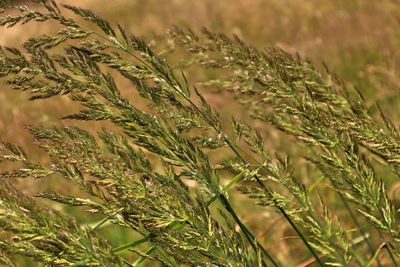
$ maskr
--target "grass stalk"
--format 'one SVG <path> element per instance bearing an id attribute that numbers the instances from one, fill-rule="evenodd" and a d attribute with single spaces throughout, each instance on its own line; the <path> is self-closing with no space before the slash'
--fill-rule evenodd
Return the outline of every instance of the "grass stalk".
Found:
<path id="1" fill-rule="evenodd" d="M 224 195 L 220 195 L 220 200 L 223 205 L 230 214 L 231 214 L 235 221 L 239 226 L 246 237 L 246 238 L 256 253 L 260 248 L 263 253 L 271 262 L 274 266 L 280 266 L 276 260 L 267 252 L 263 246 L 259 243 L 251 232 L 247 227 L 240 219 L 231 205 L 228 200 Z"/>
<path id="2" fill-rule="evenodd" d="M 360 224 L 358 220 L 351 209 L 348 202 L 338 190 L 339 190 L 337 185 L 333 179 L 330 179 L 331 183 L 337 192 L 348 213 L 355 224 L 357 228 L 361 235 L 361 236 L 365 237 L 367 236 L 365 232 Z M 375 253 L 374 250 L 374 248 L 369 238 L 365 238 L 366 243 L 370 252 L 373 254 Z M 377 263 L 379 267 L 381 267 L 382 266 L 380 261 L 381 260 L 377 259 Z"/>
<path id="3" fill-rule="evenodd" d="M 132 241 L 134 242 L 130 242 L 126 244 L 125 244 L 113 249 L 113 253 L 118 254 L 124 253 L 125 252 L 137 246 L 150 240 L 153 236 L 152 234 L 149 234 L 138 240 Z"/>
<path id="4" fill-rule="evenodd" d="M 318 255 L 309 243 L 293 221 L 283 208 L 278 205 L 276 205 L 279 211 L 284 217 L 300 238 L 312 255 L 316 260 L 316 261 L 320 266 L 324 266 L 323 262 L 321 260 Z M 234 144 L 228 139 L 226 139 L 226 141 L 229 146 L 234 152 L 242 162 L 245 162 L 244 158 L 241 155 Z M 269 191 L 265 186 L 263 182 L 255 175 L 253 176 L 257 182 L 265 192 L 269 192 Z"/>

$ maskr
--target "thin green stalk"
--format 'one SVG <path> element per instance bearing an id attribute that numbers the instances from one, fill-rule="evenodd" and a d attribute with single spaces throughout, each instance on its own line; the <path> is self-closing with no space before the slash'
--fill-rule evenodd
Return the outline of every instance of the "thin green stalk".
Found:
<path id="1" fill-rule="evenodd" d="M 306 239 L 305 238 L 304 236 L 297 227 L 286 212 L 285 212 L 283 208 L 278 207 L 280 211 L 284 216 L 289 223 L 295 231 L 296 233 L 301 239 L 316 260 L 320 266 L 324 266 L 324 265 L 321 260 L 317 254 Z"/>
<path id="2" fill-rule="evenodd" d="M 125 259 L 123 259 L 123 261 L 126 265 L 130 267 L 134 267 L 134 265 L 133 265 Z"/>
<path id="3" fill-rule="evenodd" d="M 227 209 L 238 224 L 255 251 L 257 251 L 256 247 L 254 246 L 253 241 L 255 241 L 257 245 L 270 260 L 275 266 L 279 266 L 275 260 L 272 257 L 254 238 L 254 237 L 250 231 L 240 220 L 232 207 L 229 203 L 229 202 L 224 195 L 224 193 L 228 191 L 232 187 L 243 177 L 244 173 L 245 172 L 241 172 L 232 179 L 231 180 L 228 184 L 224 186 L 223 191 L 222 189 L 223 192 L 210 198 L 206 203 L 206 207 L 213 203 L 216 199 L 220 198 L 225 208 Z"/>
<path id="4" fill-rule="evenodd" d="M 361 236 L 365 237 L 366 235 L 365 231 L 362 228 L 356 217 L 352 211 L 348 203 L 341 193 L 338 190 L 338 194 L 341 200 L 349 214 L 356 226 L 361 235 Z M 374 250 L 373 246 L 370 241 L 369 238 L 367 238 L 365 239 L 370 252 L 373 254 L 375 253 Z M 337 191 L 338 189 L 337 185 L 333 179 L 330 179 L 331 182 L 333 186 Z M 377 263 L 379 267 L 381 267 L 382 266 L 379 260 L 380 259 L 377 259 Z"/>
<path id="5" fill-rule="evenodd" d="M 394 265 L 394 266 L 398 267 L 399 266 L 390 248 L 386 245 L 385 246 L 385 247 Z M 385 224 L 388 229 L 390 228 L 388 224 L 386 222 L 384 215 L 382 211 L 379 207 L 375 207 L 378 211 L 379 209 L 379 213 L 384 220 Z M 394 238 L 391 234 L 391 239 L 394 240 Z M 379 234 L 381 235 L 382 238 L 382 234 L 379 230 Z"/>
<path id="6" fill-rule="evenodd" d="M 339 188 L 336 182 L 332 177 L 328 176 L 329 179 L 333 187 L 337 192 L 341 200 L 349 214 L 356 226 L 358 230 L 362 236 L 366 236 L 366 234 L 350 207 L 347 201 L 344 197 L 340 192 Z M 371 254 L 375 254 L 375 250 L 369 239 L 367 237 L 366 241 L 368 248 Z M 379 267 L 381 267 L 382 266 L 378 258 L 377 263 Z"/>
<path id="7" fill-rule="evenodd" d="M 153 236 L 152 234 L 149 234 L 147 235 L 141 239 L 133 241 L 115 248 L 112 250 L 114 254 L 120 254 L 125 252 L 132 248 L 137 246 L 150 240 Z"/>
<path id="8" fill-rule="evenodd" d="M 150 240 L 155 236 L 153 234 L 149 234 L 138 240 L 133 241 L 113 249 L 114 250 L 112 250 L 114 254 L 120 254 L 125 252 L 133 248 Z M 169 257 L 166 255 L 165 254 L 163 250 L 155 245 L 154 246 L 153 248 L 156 248 L 166 259 L 167 260 L 169 261 Z M 172 265 L 170 266 L 174 266 L 176 265 L 172 262 L 168 262 Z"/>
<path id="9" fill-rule="evenodd" d="M 304 236 L 284 209 L 277 205 L 277 207 L 280 213 L 282 213 L 282 214 L 292 227 L 311 253 L 316 260 L 320 266 L 324 266 L 318 255 L 311 246 Z M 242 157 L 230 140 L 226 139 L 225 139 L 227 143 L 235 153 L 241 160 L 241 161 L 245 162 L 244 158 Z M 268 192 L 268 190 L 263 183 L 255 174 L 254 177 L 259 185 L 260 185 L 265 192 Z"/>
<path id="10" fill-rule="evenodd" d="M 398 264 L 391 250 L 387 245 L 386 243 L 385 246 L 384 246 L 390 257 L 392 261 L 395 265 L 397 267 L 398 265 Z"/>
<path id="11" fill-rule="evenodd" d="M 109 215 L 104 218 L 94 225 L 92 228 L 93 231 L 97 230 L 97 229 L 106 223 L 109 219 L 113 217 L 122 210 L 118 210 Z"/>
<path id="12" fill-rule="evenodd" d="M 386 243 L 382 243 L 378 248 L 373 254 L 371 258 L 368 263 L 367 267 L 371 267 L 374 261 L 376 260 L 378 262 L 379 260 L 378 256 L 379 254 L 382 250 L 382 248 L 386 247 Z"/>
<path id="13" fill-rule="evenodd" d="M 135 261 L 132 265 L 133 266 L 137 266 L 145 260 L 147 258 L 143 255 L 148 255 L 153 252 L 156 248 L 154 247 L 152 247 L 149 249 Z"/>
<path id="14" fill-rule="evenodd" d="M 171 266 L 176 266 L 176 264 L 172 261 L 171 261 L 169 257 L 164 251 L 164 250 L 155 244 L 154 247 L 163 255 L 166 260 L 170 265 Z"/>
<path id="15" fill-rule="evenodd" d="M 245 224 L 241 222 L 241 221 L 237 215 L 233 208 L 230 204 L 227 198 L 223 195 L 222 196 L 221 194 L 220 199 L 223 205 L 229 213 L 230 213 L 245 235 L 248 241 L 256 252 L 258 251 L 258 248 L 261 249 L 264 254 L 271 262 L 274 266 L 281 266 L 273 258 L 263 247 L 255 238 Z"/>
<path id="16" fill-rule="evenodd" d="M 230 182 L 224 186 L 221 193 L 213 196 L 206 202 L 206 206 L 208 206 L 210 205 L 223 194 L 228 192 L 234 185 L 238 183 L 243 176 L 245 172 L 243 171 L 230 180 Z M 261 167 L 257 168 L 260 169 Z"/>

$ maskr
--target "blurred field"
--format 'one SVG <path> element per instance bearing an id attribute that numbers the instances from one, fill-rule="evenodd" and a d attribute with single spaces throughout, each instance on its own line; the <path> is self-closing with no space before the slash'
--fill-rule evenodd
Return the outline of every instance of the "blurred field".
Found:
<path id="1" fill-rule="evenodd" d="M 204 26 L 211 30 L 237 35 L 253 46 L 260 48 L 272 46 L 278 46 L 290 52 L 298 53 L 309 58 L 319 66 L 323 61 L 347 83 L 358 85 L 374 112 L 377 101 L 400 128 L 400 3 L 396 0 L 308 0 L 205 0 L 201 1 L 189 0 L 118 0 L 114 1 L 100 0 L 88 0 L 86 1 L 57 1 L 91 9 L 112 22 L 118 22 L 135 34 L 151 37 L 153 33 L 164 34 L 171 25 L 189 26 L 197 31 Z M 1 83 L 0 96 L 0 140 L 22 145 L 34 159 L 46 161 L 45 157 L 32 145 L 32 140 L 23 128 L 25 124 L 44 125 L 66 123 L 57 120 L 63 115 L 77 110 L 77 106 L 72 104 L 67 98 L 60 97 L 49 101 L 28 102 L 25 95 L 13 92 Z M 246 200 L 239 196 L 234 200 L 241 208 L 240 212 L 245 220 L 256 232 L 265 237 L 263 241 L 268 249 L 279 251 L 279 259 L 292 258 L 294 263 L 299 262 L 295 250 L 294 241 L 287 236 L 287 229 L 279 224 L 280 217 L 252 205 L 252 210 L 248 209 Z M 0 29 L 0 46 L 19 46 L 33 34 L 55 30 L 39 24 L 32 23 L 10 29 Z M 300 146 L 289 146 L 283 135 L 272 132 L 269 136 L 272 150 L 295 155 Z M 57 182 L 52 184 L 47 181 L 27 181 L 21 186 L 32 191 L 42 191 L 50 187 L 61 188 Z M 236 111 L 215 95 L 209 95 L 210 100 L 221 113 L 238 115 Z M 107 230 L 114 243 L 124 243 L 128 237 L 123 233 L 117 233 Z M 284 238 L 279 244 L 270 244 L 269 239 Z M 393 183 L 392 192 L 396 192 L 397 185 Z M 309 170 L 303 169 L 302 174 L 308 174 Z M 92 123 L 93 128 L 100 127 Z M 63 190 L 70 191 L 70 187 Z"/>

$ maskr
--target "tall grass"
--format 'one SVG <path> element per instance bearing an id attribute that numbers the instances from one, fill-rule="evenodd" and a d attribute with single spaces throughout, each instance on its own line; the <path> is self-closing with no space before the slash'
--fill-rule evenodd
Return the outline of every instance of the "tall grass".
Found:
<path id="1" fill-rule="evenodd" d="M 393 123 L 381 112 L 380 120 L 371 115 L 361 93 L 346 86 L 327 69 L 321 71 L 309 61 L 278 49 L 256 50 L 237 37 L 232 38 L 205 30 L 200 34 L 174 27 L 166 38 L 169 50 L 161 46 L 150 47 L 144 39 L 129 33 L 120 25 L 113 26 L 90 10 L 68 5 L 59 6 L 53 1 L 36 0 L 43 8 L 33 9 L 23 6 L 13 6 L 20 13 L 1 17 L 0 25 L 10 27 L 20 23 L 58 23 L 58 33 L 32 37 L 23 44 L 23 49 L 5 47 L 0 50 L 0 76 L 16 90 L 29 92 L 30 100 L 43 101 L 64 94 L 83 108 L 78 113 L 65 115 L 62 119 L 83 121 L 83 127 L 45 127 L 30 125 L 26 127 L 33 137 L 37 146 L 47 153 L 50 163 L 46 164 L 31 161 L 21 147 L 2 142 L 0 160 L 14 162 L 14 169 L 1 171 L 2 180 L 0 194 L 1 259 L 6 265 L 16 264 L 19 256 L 29 257 L 35 262 L 65 266 L 137 266 L 145 261 L 170 266 L 286 266 L 288 262 L 273 249 L 281 240 L 269 240 L 268 249 L 243 220 L 232 202 L 231 191 L 236 188 L 256 204 L 280 214 L 300 244 L 299 263 L 323 266 L 396 266 L 400 252 L 398 219 L 397 212 L 386 193 L 386 184 L 376 170 L 379 166 L 371 161 L 378 158 L 382 167 L 389 167 L 394 174 L 399 175 L 400 153 L 400 135 Z M 62 175 L 70 184 L 80 188 L 81 195 L 67 195 L 54 192 L 42 192 L 34 196 L 68 206 L 80 207 L 87 212 L 102 217 L 96 224 L 81 225 L 73 219 L 43 208 L 13 185 L 13 181 L 25 178 L 52 179 Z M 211 87 L 221 95 L 226 89 L 251 115 L 246 122 L 234 116 L 229 127 L 187 75 L 191 66 L 210 69 L 219 79 L 202 81 L 201 88 Z M 287 155 L 270 153 L 265 144 L 261 130 L 254 127 L 255 121 L 271 125 L 304 143 L 307 162 L 289 162 Z M 119 229 L 131 229 L 142 237 L 114 247 L 98 232 L 106 224 L 114 224 Z M 314 167 L 315 177 L 302 177 L 293 169 L 301 163 Z M 116 77 L 126 79 L 134 91 L 128 98 L 122 95 Z M 87 121 L 108 122 L 102 131 L 94 133 L 84 126 Z M 64 8 L 74 13 L 72 18 L 64 16 Z M 342 203 L 338 206 L 333 204 L 329 194 Z M 344 210 L 336 213 L 333 209 L 339 207 Z M 176 57 L 180 57 L 180 63 L 175 65 Z"/>

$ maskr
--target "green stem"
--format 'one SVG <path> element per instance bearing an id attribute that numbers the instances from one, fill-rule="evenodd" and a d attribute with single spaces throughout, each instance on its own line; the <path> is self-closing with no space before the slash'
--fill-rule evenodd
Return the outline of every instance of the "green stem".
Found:
<path id="1" fill-rule="evenodd" d="M 384 246 L 388 253 L 392 261 L 396 267 L 398 266 L 397 262 L 391 250 L 386 243 L 385 246 Z"/>
<path id="2" fill-rule="evenodd" d="M 352 211 L 348 203 L 341 193 L 339 191 L 338 193 L 340 198 L 345 207 L 356 226 L 361 235 L 361 236 L 366 237 L 366 234 L 362 227 L 358 221 L 356 217 Z M 369 249 L 369 251 L 373 254 L 375 253 L 374 250 L 373 246 L 370 241 L 369 238 L 365 238 L 365 240 Z M 338 189 L 337 184 L 332 180 L 334 179 L 330 179 L 332 184 L 337 191 Z M 380 259 L 377 259 L 377 263 L 379 267 L 381 267 L 382 266 L 379 260 Z"/>
<path id="3" fill-rule="evenodd" d="M 351 210 L 348 204 L 344 199 L 343 196 L 340 196 L 341 200 L 345 206 L 345 207 L 356 226 L 362 237 L 364 237 L 368 247 L 369 251 L 373 254 L 374 254 L 374 250 L 372 245 L 367 235 L 358 221 Z M 378 258 L 377 262 L 379 267 L 381 267 L 381 264 Z M 362 267 L 362 262 L 361 264 L 359 263 Z"/>
<path id="4" fill-rule="evenodd" d="M 314 250 L 301 232 L 290 217 L 283 208 L 278 205 L 276 205 L 279 211 L 285 218 L 289 223 L 306 246 L 307 248 L 316 260 L 320 266 L 324 266 L 318 255 Z M 244 158 L 242 157 L 230 140 L 225 138 L 225 141 L 239 158 L 242 162 L 245 162 Z M 263 182 L 255 175 L 253 177 L 255 178 L 257 182 L 265 192 L 269 192 L 269 191 L 265 186 Z"/>
<path id="5" fill-rule="evenodd" d="M 122 259 L 125 264 L 130 267 L 134 267 L 134 265 L 133 265 L 125 259 Z"/>
<path id="6" fill-rule="evenodd" d="M 101 227 L 103 225 L 111 218 L 115 216 L 116 214 L 120 212 L 120 210 L 118 210 L 107 216 L 93 226 L 92 229 L 94 231 Z"/>
<path id="7" fill-rule="evenodd" d="M 398 267 L 399 266 L 390 248 L 389 248 L 386 243 L 385 247 L 394 265 L 394 266 Z M 385 223 L 385 225 L 390 232 L 390 230 L 390 225 L 388 225 L 385 219 L 385 217 L 382 211 L 378 205 L 376 208 L 378 211 L 379 209 L 379 214 L 380 214 Z M 394 240 L 394 238 L 391 232 L 390 233 L 391 235 L 391 239 Z M 381 236 L 382 238 L 383 236 L 381 231 L 378 231 Z"/>
<path id="8" fill-rule="evenodd" d="M 142 255 L 131 265 L 136 266 L 137 266 L 141 263 L 146 259 L 146 256 L 150 255 L 156 248 L 154 247 L 152 247 L 149 249 Z"/>
<path id="9" fill-rule="evenodd" d="M 137 246 L 150 240 L 153 236 L 152 234 L 149 234 L 147 235 L 141 239 L 133 241 L 113 249 L 112 252 L 115 254 L 120 254 L 125 252 L 132 248 Z"/>
<path id="10" fill-rule="evenodd" d="M 217 194 L 216 194 L 209 199 L 206 203 L 207 208 L 210 204 L 211 204 L 222 195 L 228 192 L 236 183 L 240 181 L 240 180 L 243 176 L 244 175 L 244 171 L 243 171 L 230 180 L 230 182 L 224 186 L 221 193 Z"/>
<path id="11" fill-rule="evenodd" d="M 277 262 L 263 247 L 255 238 L 247 227 L 240 219 L 237 215 L 233 208 L 230 204 L 227 198 L 223 195 L 222 196 L 221 194 L 220 199 L 223 205 L 229 213 L 230 213 L 245 235 L 248 241 L 252 247 L 256 252 L 257 254 L 258 249 L 261 249 L 264 254 L 271 262 L 274 266 L 280 266 Z"/>
<path id="12" fill-rule="evenodd" d="M 382 243 L 378 248 L 373 254 L 371 258 L 368 262 L 368 263 L 367 267 L 372 267 L 372 265 L 375 260 L 378 261 L 379 261 L 378 257 L 383 248 L 386 246 L 386 243 Z"/>
<path id="13" fill-rule="evenodd" d="M 298 228 L 291 219 L 284 209 L 280 207 L 278 207 L 279 210 L 283 215 L 295 231 L 296 233 L 301 239 L 313 256 L 316 260 L 320 266 L 325 266 L 317 254 L 306 239 L 305 238 Z"/>

